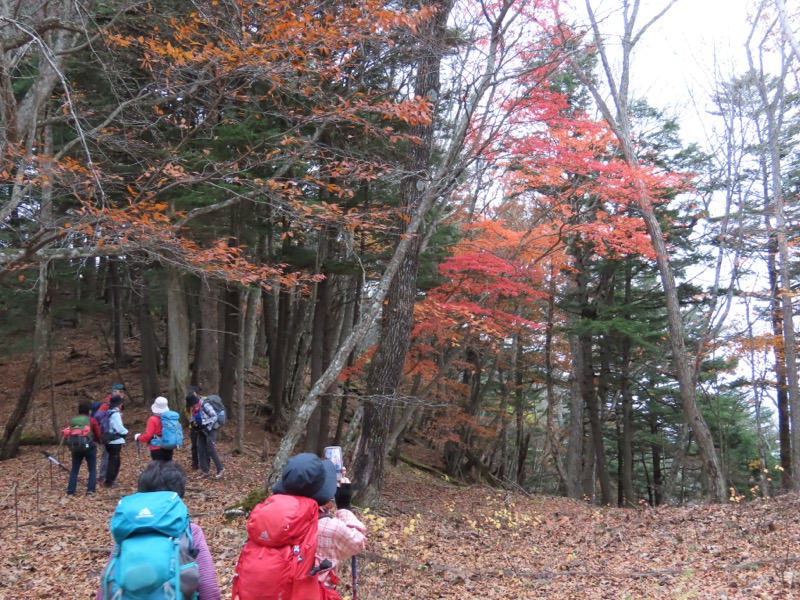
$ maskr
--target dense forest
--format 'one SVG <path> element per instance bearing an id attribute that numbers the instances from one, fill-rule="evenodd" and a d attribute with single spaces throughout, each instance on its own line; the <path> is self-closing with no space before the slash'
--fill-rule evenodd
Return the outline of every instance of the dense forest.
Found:
<path id="1" fill-rule="evenodd" d="M 0 7 L 0 332 L 2 357 L 26 356 L 21 386 L 3 390 L 9 414 L 0 441 L 0 459 L 11 459 L 32 434 L 30 422 L 57 331 L 99 331 L 115 369 L 135 367 L 140 380 L 126 382 L 132 402 L 143 406 L 162 392 L 179 412 L 189 385 L 224 398 L 240 452 L 248 423 L 281 438 L 272 478 L 294 452 L 343 446 L 361 506 L 380 500 L 388 462 L 401 459 L 406 444 L 428 447 L 446 477 L 621 506 L 714 502 L 800 490 L 800 412 L 794 296 L 800 282 L 797 255 L 800 178 L 800 8 L 777 0 L 753 0 L 745 69 L 709 77 L 704 145 L 684 142 L 677 118 L 635 94 L 634 49 L 675 0 L 645 6 L 638 0 L 619 0 L 610 7 L 588 0 L 580 15 L 552 0 L 288 2 L 284 0 L 6 0 Z M 257 401 L 245 390 L 257 378 Z"/>

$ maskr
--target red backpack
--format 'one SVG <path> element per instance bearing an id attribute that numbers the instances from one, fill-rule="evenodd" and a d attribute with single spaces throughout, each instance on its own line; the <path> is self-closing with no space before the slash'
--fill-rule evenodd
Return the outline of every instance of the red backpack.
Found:
<path id="1" fill-rule="evenodd" d="M 317 577 L 316 557 L 319 507 L 316 501 L 303 497 L 275 494 L 254 508 L 247 523 L 248 539 L 243 548 L 236 566 L 233 584 L 233 600 L 313 600 L 324 598 L 323 589 Z"/>
<path id="2" fill-rule="evenodd" d="M 69 426 L 62 431 L 62 434 L 65 438 L 66 446 L 70 449 L 72 453 L 79 453 L 88 451 L 94 444 L 90 423 L 90 418 L 85 415 L 78 415 L 72 419 Z"/>

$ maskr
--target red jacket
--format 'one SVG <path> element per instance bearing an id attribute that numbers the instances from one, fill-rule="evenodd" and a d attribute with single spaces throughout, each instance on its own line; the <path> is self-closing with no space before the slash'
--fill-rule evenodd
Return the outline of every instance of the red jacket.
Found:
<path id="1" fill-rule="evenodd" d="M 94 437 L 95 442 L 101 443 L 102 437 L 98 422 L 94 417 L 90 417 L 90 428 L 92 433 Z"/>
<path id="2" fill-rule="evenodd" d="M 147 443 L 151 442 L 154 437 L 160 438 L 162 434 L 162 423 L 159 415 L 151 415 L 147 420 L 145 433 L 139 435 L 137 442 Z M 150 443 L 149 448 L 151 450 L 158 450 L 161 446 L 155 446 Z"/>

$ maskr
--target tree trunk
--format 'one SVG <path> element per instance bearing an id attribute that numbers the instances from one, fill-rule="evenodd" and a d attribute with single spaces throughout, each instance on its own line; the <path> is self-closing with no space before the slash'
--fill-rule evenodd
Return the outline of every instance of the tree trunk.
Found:
<path id="1" fill-rule="evenodd" d="M 650 422 L 651 446 L 653 481 L 653 493 L 654 497 L 653 502 L 653 506 L 660 506 L 663 502 L 662 494 L 663 492 L 662 456 L 662 449 L 661 444 L 657 441 L 659 433 L 658 418 L 654 412 L 649 415 Z"/>
<path id="2" fill-rule="evenodd" d="M 228 284 L 223 295 L 223 306 L 224 322 L 223 345 L 220 368 L 220 380 L 218 394 L 222 399 L 229 414 L 233 414 L 233 401 L 235 390 L 238 358 L 239 350 L 240 290 L 232 284 Z"/>
<path id="3" fill-rule="evenodd" d="M 561 451 L 560 428 L 559 420 L 561 409 L 560 401 L 555 392 L 555 387 L 553 363 L 553 333 L 555 314 L 556 282 L 555 272 L 551 264 L 549 276 L 548 303 L 547 310 L 544 354 L 545 364 L 546 410 L 546 425 L 547 445 L 559 478 L 559 489 L 566 493 L 568 476 Z M 518 484 L 523 485 L 518 476 Z"/>
<path id="4" fill-rule="evenodd" d="M 571 358 L 569 439 L 565 469 L 566 473 L 566 480 L 565 480 L 567 496 L 574 499 L 579 499 L 583 496 L 582 481 L 582 466 L 584 450 L 584 402 L 580 382 L 583 371 L 582 359 L 579 349 L 578 335 L 574 334 L 568 334 Z"/>
<path id="5" fill-rule="evenodd" d="M 247 335 L 247 321 L 243 316 L 248 309 L 247 303 L 253 300 L 253 296 L 249 293 L 245 294 L 241 294 L 241 303 L 239 307 L 239 326 L 237 358 L 236 399 L 235 403 L 231 402 L 236 406 L 235 450 L 237 454 L 244 454 L 246 412 L 245 394 L 246 380 L 246 370 L 245 347 Z"/>
<path id="6" fill-rule="evenodd" d="M 316 289 L 311 336 L 312 336 L 310 367 L 310 380 L 311 384 L 315 383 L 321 376 L 324 370 L 324 340 L 326 328 L 326 321 L 329 315 L 330 307 L 330 276 L 326 275 L 324 279 L 316 284 Z M 305 452 L 317 453 L 320 440 L 320 431 L 322 415 L 322 401 L 312 414 L 307 425 L 305 447 Z M 326 243 L 323 239 L 322 244 Z"/>
<path id="7" fill-rule="evenodd" d="M 175 403 L 175 407 L 178 411 L 182 411 L 185 405 L 185 394 L 190 381 L 189 364 L 189 326 L 188 309 L 182 275 L 178 270 L 172 267 L 167 267 L 166 289 L 167 297 L 168 352 L 169 378 L 169 399 Z"/>
<path id="8" fill-rule="evenodd" d="M 219 392 L 220 365 L 219 344 L 219 285 L 211 279 L 201 278 L 199 284 L 198 301 L 199 311 L 199 323 L 196 333 L 196 349 L 192 382 L 205 394 Z"/>
<path id="9" fill-rule="evenodd" d="M 524 486 L 526 479 L 526 460 L 529 447 L 525 440 L 529 437 L 526 433 L 525 426 L 525 419 L 527 408 L 524 386 L 525 372 L 523 357 L 523 339 L 518 333 L 514 349 L 514 384 L 516 439 L 516 470 L 514 478 L 518 485 Z"/>
<path id="10" fill-rule="evenodd" d="M 621 506 L 635 507 L 636 501 L 633 484 L 633 457 L 632 440 L 633 436 L 632 413 L 632 398 L 630 387 L 631 339 L 626 336 L 622 340 L 622 353 L 620 371 L 621 419 L 621 430 L 620 453 L 619 459 L 622 496 Z M 631 280 L 632 276 L 629 265 L 625 270 L 625 306 L 630 306 L 632 302 Z"/>
<path id="11" fill-rule="evenodd" d="M 380 340 L 368 372 L 366 387 L 369 400 L 364 408 L 364 418 L 361 437 L 357 445 L 353 467 L 355 475 L 353 482 L 354 496 L 366 504 L 372 504 L 380 497 L 384 478 L 385 445 L 392 426 L 392 411 L 390 400 L 395 394 L 400 383 L 412 326 L 419 253 L 422 237 L 415 236 L 390 287 L 382 315 Z M 440 88 L 440 63 L 445 50 L 444 41 L 448 16 L 453 5 L 452 0 L 433 0 L 430 5 L 437 10 L 426 23 L 420 37 L 425 51 L 418 61 L 415 85 L 415 96 L 428 99 L 436 107 Z M 407 160 L 405 162 L 406 172 L 410 174 L 401 184 L 401 202 L 408 217 L 419 208 L 424 190 L 433 148 L 434 119 L 427 123 L 421 123 L 410 128 L 410 133 L 420 139 L 419 143 L 409 145 Z M 405 231 L 405 220 L 398 222 L 401 234 Z"/>
<path id="12" fill-rule="evenodd" d="M 781 76 L 775 79 L 775 90 L 771 100 L 764 72 L 756 70 L 751 52 L 748 45 L 748 56 L 751 70 L 756 74 L 756 80 L 767 126 L 766 141 L 772 203 L 765 212 L 772 215 L 775 221 L 770 240 L 774 237 L 774 246 L 777 250 L 777 264 L 775 264 L 775 254 L 770 255 L 777 272 L 777 288 L 773 293 L 779 297 L 783 335 L 782 353 L 785 365 L 785 388 L 788 398 L 790 426 L 791 467 L 788 478 L 792 491 L 800 491 L 800 477 L 792 475 L 800 471 L 800 384 L 798 380 L 796 343 L 791 275 L 792 263 L 789 251 L 787 218 L 785 208 L 781 167 L 782 158 L 781 137 L 783 130 L 785 103 L 785 81 L 788 62 L 784 56 Z M 763 45 L 758 45 L 759 54 L 764 52 Z"/>
<path id="13" fill-rule="evenodd" d="M 247 301 L 245 318 L 244 363 L 245 369 L 248 370 L 252 368 L 255 355 L 259 330 L 259 309 L 261 293 L 260 288 L 254 286 L 247 289 Z"/>
<path id="14" fill-rule="evenodd" d="M 775 344 L 775 389 L 778 418 L 780 464 L 783 469 L 781 482 L 783 491 L 789 491 L 793 489 L 793 473 L 791 453 L 791 425 L 787 387 L 786 364 L 782 341 Z M 767 245 L 768 254 L 767 258 L 768 272 L 770 287 L 770 317 L 773 334 L 776 340 L 783 340 L 783 323 L 776 261 L 777 249 L 777 239 L 775 235 L 770 235 Z"/>
<path id="15" fill-rule="evenodd" d="M 149 304 L 149 291 L 145 275 L 143 273 L 139 296 L 138 316 L 140 335 L 140 345 L 141 359 L 140 364 L 142 391 L 145 403 L 150 402 L 161 393 L 158 369 L 158 358 L 159 348 Z"/>
<path id="16" fill-rule="evenodd" d="M 7 460 L 16 456 L 19 450 L 20 442 L 24 427 L 33 404 L 42 362 L 45 357 L 50 340 L 51 318 L 50 270 L 48 262 L 40 261 L 39 266 L 38 294 L 33 347 L 29 364 L 18 396 L 16 405 L 5 425 L 0 454 L 0 460 Z"/>
<path id="17" fill-rule="evenodd" d="M 592 342 L 591 335 L 582 333 L 578 335 L 579 345 L 579 350 L 582 354 L 583 371 L 581 379 L 581 389 L 587 411 L 592 432 L 592 441 L 594 445 L 595 473 L 599 481 L 602 504 L 608 506 L 613 502 L 611 483 L 606 461 L 604 445 L 603 422 L 601 413 L 600 396 L 594 385 L 595 376 L 592 367 Z"/>
<path id="18" fill-rule="evenodd" d="M 687 359 L 684 337 L 684 330 L 673 270 L 661 225 L 655 213 L 645 182 L 640 176 L 632 182 L 637 189 L 638 206 L 653 247 L 665 297 L 669 332 L 675 375 L 679 385 L 681 402 L 684 416 L 695 437 L 703 464 L 703 471 L 707 479 L 710 496 L 713 502 L 723 502 L 727 500 L 727 494 L 724 471 L 717 454 L 709 428 L 698 407 L 695 392 L 696 374 Z M 630 102 L 629 90 L 630 64 L 633 48 L 645 31 L 649 27 L 674 4 L 674 0 L 638 32 L 634 32 L 635 21 L 638 14 L 639 0 L 634 0 L 631 9 L 625 11 L 624 31 L 621 42 L 623 51 L 619 82 L 612 71 L 604 40 L 590 2 L 586 0 L 597 50 L 603 66 L 606 82 L 612 89 L 613 109 L 605 102 L 605 90 L 598 85 L 597 79 L 579 68 L 575 72 L 581 81 L 591 92 L 603 116 L 619 142 L 625 162 L 637 172 L 640 168 L 631 137 L 629 108 Z"/>

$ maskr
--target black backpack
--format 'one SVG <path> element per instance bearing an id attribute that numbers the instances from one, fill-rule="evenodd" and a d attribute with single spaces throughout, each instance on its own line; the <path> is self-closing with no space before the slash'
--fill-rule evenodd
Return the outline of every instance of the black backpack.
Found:
<path id="1" fill-rule="evenodd" d="M 78 415 L 71 420 L 69 427 L 65 430 L 66 434 L 66 445 L 73 453 L 84 452 L 90 449 L 94 444 L 92 437 L 90 422 L 90 418 L 85 415 Z"/>

